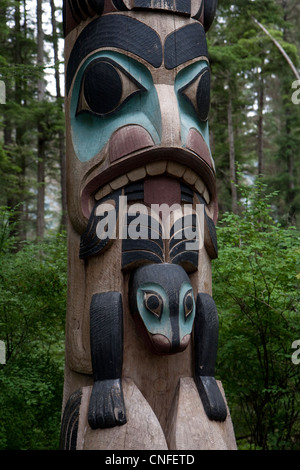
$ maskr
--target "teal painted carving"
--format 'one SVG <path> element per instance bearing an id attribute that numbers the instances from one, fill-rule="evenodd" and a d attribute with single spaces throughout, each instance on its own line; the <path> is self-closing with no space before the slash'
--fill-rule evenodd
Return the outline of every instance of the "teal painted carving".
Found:
<path id="1" fill-rule="evenodd" d="M 209 128 L 207 120 L 209 104 L 209 86 L 205 86 L 205 90 L 206 100 L 208 103 L 203 111 L 203 99 L 198 107 L 197 93 L 199 92 L 204 75 L 207 73 L 208 68 L 208 64 L 206 61 L 202 60 L 182 69 L 177 75 L 174 84 L 179 106 L 181 127 L 181 137 L 183 145 L 186 145 L 188 134 L 191 128 L 198 130 L 202 136 L 208 148 L 210 148 L 209 137 Z M 206 114 L 205 119 L 199 119 L 199 114 L 202 115 Z"/>
<path id="2" fill-rule="evenodd" d="M 83 64 L 76 75 L 72 96 L 70 109 L 71 115 L 71 125 L 73 145 L 77 156 L 81 162 L 88 161 L 101 151 L 115 130 L 125 125 L 135 124 L 144 127 L 150 134 L 154 142 L 158 144 L 161 138 L 161 119 L 159 102 L 150 71 L 143 65 L 125 55 L 111 51 L 103 51 L 92 55 Z M 116 108 L 109 112 L 97 115 L 85 104 L 84 87 L 85 71 L 98 59 L 106 60 L 121 78 L 123 84 L 119 103 Z M 106 95 L 105 85 L 107 82 L 104 69 L 102 78 L 99 76 L 95 86 L 99 87 L 101 94 Z M 110 90 L 112 94 L 119 91 L 117 81 L 115 89 Z M 124 97 L 125 80 L 129 91 Z M 85 145 L 88 140 L 89 146 Z"/>
<path id="3" fill-rule="evenodd" d="M 173 354 L 184 350 L 189 343 L 193 326 L 195 315 L 195 306 L 193 290 L 188 276 L 182 267 L 165 263 L 163 264 L 144 266 L 134 271 L 131 278 L 130 285 L 130 301 L 131 311 L 139 327 L 149 346 L 158 354 Z"/>

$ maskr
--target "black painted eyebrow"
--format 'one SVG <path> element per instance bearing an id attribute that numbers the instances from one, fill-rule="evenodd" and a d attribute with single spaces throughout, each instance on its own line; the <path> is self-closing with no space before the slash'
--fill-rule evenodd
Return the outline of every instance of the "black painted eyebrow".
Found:
<path id="1" fill-rule="evenodd" d="M 162 45 L 158 34 L 151 28 L 137 20 L 129 17 L 116 15 L 109 15 L 97 18 L 84 29 L 76 41 L 69 58 L 66 76 L 66 92 L 69 92 L 74 75 L 81 61 L 90 53 L 102 47 L 115 47 L 135 54 L 143 59 L 156 68 L 160 67 L 162 63 Z M 125 31 L 124 36 L 120 35 L 120 31 Z"/>
<path id="2" fill-rule="evenodd" d="M 166 69 L 172 69 L 194 58 L 204 56 L 208 58 L 208 52 L 205 31 L 203 27 L 199 22 L 194 24 L 188 25 L 181 28 L 170 34 L 165 40 L 164 53 L 164 61 Z"/>

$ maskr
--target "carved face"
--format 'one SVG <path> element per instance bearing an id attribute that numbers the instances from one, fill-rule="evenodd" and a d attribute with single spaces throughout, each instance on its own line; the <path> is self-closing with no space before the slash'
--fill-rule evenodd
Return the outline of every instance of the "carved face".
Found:
<path id="1" fill-rule="evenodd" d="M 149 10 L 145 11 L 126 11 L 106 14 L 81 24 L 67 36 L 66 41 L 70 52 L 66 69 L 66 99 L 68 167 L 68 185 L 70 216 L 74 226 L 80 233 L 84 229 L 95 201 L 112 191 L 140 178 L 151 177 L 151 166 L 157 162 L 163 162 L 161 172 L 171 180 L 188 178 L 190 186 L 204 197 L 213 209 L 215 202 L 215 179 L 214 166 L 210 151 L 207 119 L 210 99 L 210 74 L 204 26 L 200 22 L 189 17 Z"/>
<path id="2" fill-rule="evenodd" d="M 151 350 L 158 354 L 173 354 L 183 351 L 189 343 L 195 315 L 195 305 L 193 291 L 188 277 L 184 270 L 179 266 L 167 264 L 151 265 L 139 268 L 131 275 L 129 295 L 131 311 L 136 321 L 137 325 Z"/>

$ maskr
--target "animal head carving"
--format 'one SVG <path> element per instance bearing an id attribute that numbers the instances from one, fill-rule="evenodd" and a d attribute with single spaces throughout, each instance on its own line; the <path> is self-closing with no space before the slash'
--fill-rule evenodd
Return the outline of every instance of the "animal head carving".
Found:
<path id="1" fill-rule="evenodd" d="M 165 264 L 143 266 L 134 271 L 131 276 L 129 290 L 129 297 L 131 312 L 141 333 L 150 349 L 157 354 L 164 355 L 177 353 L 183 351 L 189 343 L 193 326 L 195 315 L 195 306 L 193 290 L 188 276 L 182 267 L 177 265 Z"/>

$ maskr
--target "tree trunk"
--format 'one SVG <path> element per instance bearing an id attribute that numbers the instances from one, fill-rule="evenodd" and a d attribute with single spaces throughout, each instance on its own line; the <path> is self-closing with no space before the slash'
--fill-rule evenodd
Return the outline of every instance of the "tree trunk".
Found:
<path id="1" fill-rule="evenodd" d="M 62 211 L 60 231 L 66 229 L 67 225 L 67 206 L 66 183 L 66 170 L 65 147 L 65 140 L 64 131 L 60 128 L 58 137 L 59 139 L 59 150 L 60 172 L 61 196 L 61 203 Z M 54 0 L 50 0 L 53 44 L 55 71 L 56 96 L 58 104 L 61 110 L 63 110 L 61 91 L 60 82 L 59 65 L 58 48 L 58 42 L 57 27 L 55 15 L 55 7 Z"/>
<path id="2" fill-rule="evenodd" d="M 295 189 L 295 176 L 294 153 L 291 145 L 287 143 L 285 152 L 287 160 L 287 168 L 289 177 L 288 180 L 288 211 L 289 223 L 292 225 L 296 225 L 296 219 L 295 198 L 296 194 Z M 292 133 L 293 123 L 292 113 L 291 109 L 294 105 L 288 100 L 285 105 L 285 131 L 287 136 L 289 136 L 288 142 Z M 287 10 L 288 5 L 286 0 L 282 0 L 283 16 L 284 21 L 287 22 L 288 19 Z M 285 27 L 283 33 L 283 39 L 287 41 L 287 31 Z M 284 80 L 283 87 L 288 90 L 289 85 L 287 80 Z M 300 79 L 299 73 L 297 78 Z"/>
<path id="3" fill-rule="evenodd" d="M 230 179 L 231 190 L 232 202 L 232 212 L 237 214 L 237 204 L 236 171 L 235 153 L 234 134 L 233 124 L 232 111 L 232 99 L 229 93 L 228 102 L 227 112 L 228 124 L 228 128 L 229 150 L 229 157 Z"/>
<path id="4" fill-rule="evenodd" d="M 45 143 L 44 134 L 42 126 L 38 123 L 37 160 L 38 158 L 37 169 L 37 184 L 38 188 L 37 203 L 37 225 L 36 230 L 37 238 L 41 240 L 44 236 L 45 222 Z M 43 47 L 44 45 L 44 35 L 42 25 L 42 0 L 37 0 L 37 64 L 39 67 L 43 67 L 44 53 Z M 45 83 L 42 74 L 38 81 L 37 87 L 38 89 L 38 101 L 41 102 L 44 100 L 45 92 Z"/>
<path id="5" fill-rule="evenodd" d="M 258 176 L 259 176 L 263 175 L 264 171 L 264 162 L 263 139 L 263 121 L 264 99 L 264 88 L 263 67 L 262 69 L 259 77 L 258 100 Z"/>

